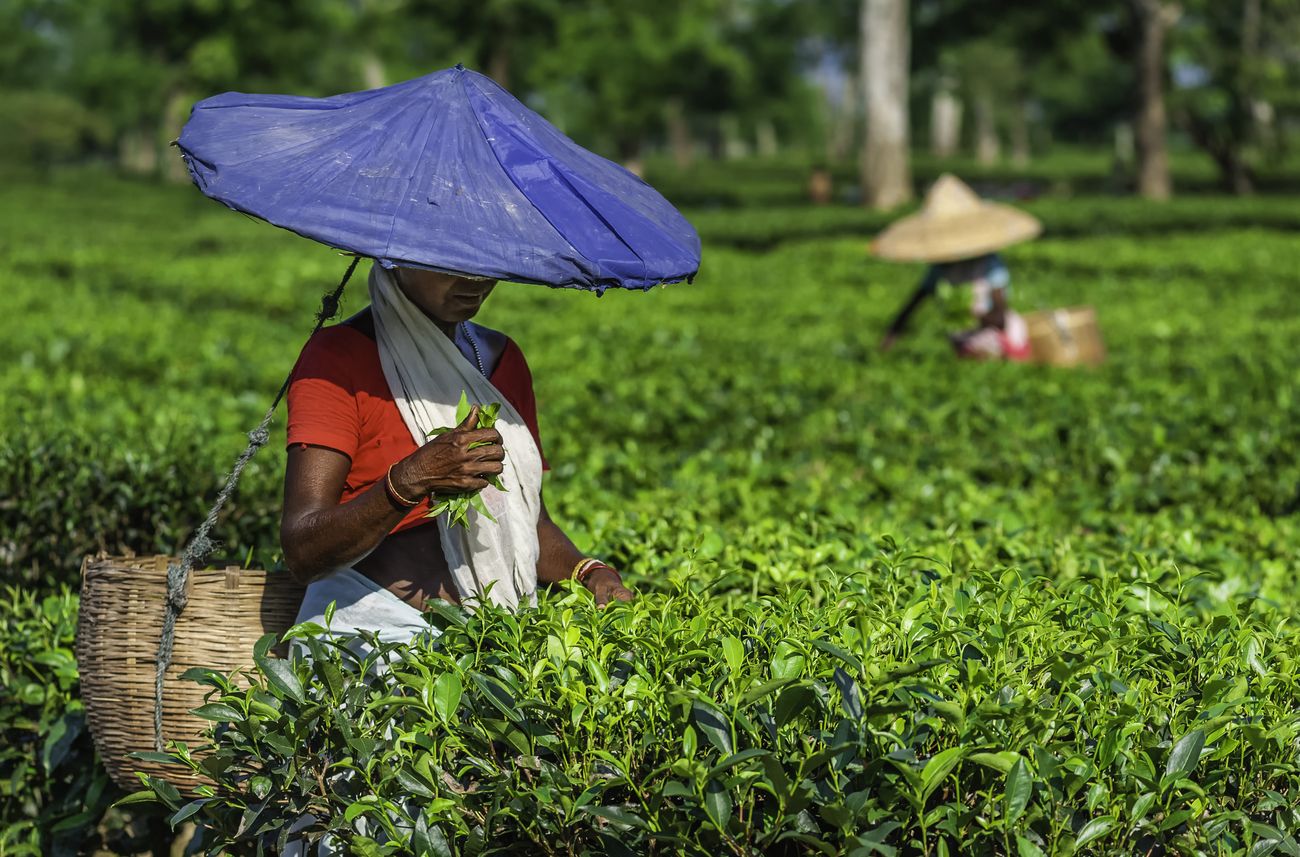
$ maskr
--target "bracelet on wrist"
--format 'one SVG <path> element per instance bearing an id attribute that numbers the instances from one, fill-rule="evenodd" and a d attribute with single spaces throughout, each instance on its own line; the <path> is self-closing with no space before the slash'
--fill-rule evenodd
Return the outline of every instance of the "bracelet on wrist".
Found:
<path id="1" fill-rule="evenodd" d="M 588 578 L 597 570 L 602 569 L 617 573 L 611 566 L 598 559 L 587 557 L 577 563 L 571 573 L 571 577 L 581 584 L 585 585 Z"/>
<path id="2" fill-rule="evenodd" d="M 394 465 L 389 466 L 385 479 L 386 492 L 391 500 L 396 504 L 407 509 L 413 508 L 420 505 L 421 499 L 409 500 L 399 493 L 393 483 L 391 473 Z"/>

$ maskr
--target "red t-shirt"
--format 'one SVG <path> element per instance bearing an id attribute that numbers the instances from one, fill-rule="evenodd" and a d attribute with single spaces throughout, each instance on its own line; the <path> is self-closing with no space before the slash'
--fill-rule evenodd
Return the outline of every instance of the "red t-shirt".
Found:
<path id="1" fill-rule="evenodd" d="M 322 329 L 307 342 L 295 367 L 287 395 L 287 444 L 319 446 L 335 450 L 352 459 L 340 502 L 348 502 L 385 477 L 389 466 L 418 449 L 403 419 L 383 373 L 376 341 L 359 327 L 344 323 Z M 530 370 L 519 347 L 508 338 L 489 380 L 521 415 L 541 450 L 535 398 Z M 428 499 L 417 506 L 394 528 L 394 532 L 427 523 Z"/>

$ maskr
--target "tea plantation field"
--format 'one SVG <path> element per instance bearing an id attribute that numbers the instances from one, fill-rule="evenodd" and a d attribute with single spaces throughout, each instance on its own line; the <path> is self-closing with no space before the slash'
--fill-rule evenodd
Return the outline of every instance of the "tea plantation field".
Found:
<path id="1" fill-rule="evenodd" d="M 209 825 L 208 847 L 249 854 L 310 812 L 307 840 L 331 836 L 359 853 L 750 854 L 1300 854 L 1300 629 L 1300 290 L 1300 200 L 1190 198 L 1156 210 L 1128 200 L 1087 197 L 1030 203 L 1047 225 L 1043 240 L 1007 252 L 1017 307 L 1096 305 L 1111 358 L 1103 368 L 1081 371 L 954 361 L 933 308 L 888 356 L 874 346 L 921 270 L 867 260 L 864 246 L 883 219 L 854 209 L 742 208 L 690 211 L 705 241 L 705 266 L 695 284 L 605 297 L 502 284 L 480 319 L 511 334 L 529 356 L 538 390 L 551 511 L 581 546 L 622 566 L 641 598 L 597 612 L 584 592 L 554 591 L 529 615 L 437 613 L 442 638 L 404 652 L 384 682 L 340 680 L 357 666 L 338 653 L 252 691 L 217 684 L 215 717 L 233 721 L 206 770 L 221 782 L 209 801 L 182 810 Z M 317 301 L 346 265 L 331 251 L 224 210 L 193 192 L 72 172 L 47 185 L 7 184 L 0 212 L 0 423 L 0 855 L 101 847 L 141 852 L 164 810 L 105 806 L 123 796 L 107 784 L 84 733 L 72 652 L 79 557 L 94 550 L 177 551 L 310 332 Z M 274 444 L 255 461 L 221 530 L 223 560 L 274 566 L 283 453 Z M 344 311 L 365 305 L 358 277 Z"/>

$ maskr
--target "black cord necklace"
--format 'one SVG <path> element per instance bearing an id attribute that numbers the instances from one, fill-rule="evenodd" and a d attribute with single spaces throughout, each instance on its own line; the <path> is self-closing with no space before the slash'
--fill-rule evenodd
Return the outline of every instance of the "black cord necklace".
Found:
<path id="1" fill-rule="evenodd" d="M 488 377 L 478 345 L 470 331 L 466 322 L 461 322 L 460 328 L 465 338 L 469 343 L 473 352 L 476 364 L 479 371 L 484 377 Z"/>

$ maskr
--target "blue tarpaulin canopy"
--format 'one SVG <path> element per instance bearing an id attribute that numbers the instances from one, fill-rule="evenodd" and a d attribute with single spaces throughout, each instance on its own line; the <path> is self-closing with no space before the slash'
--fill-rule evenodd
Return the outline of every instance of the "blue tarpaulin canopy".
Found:
<path id="1" fill-rule="evenodd" d="M 201 192 L 231 207 L 330 246 L 373 258 L 386 266 L 414 266 L 461 274 L 602 291 L 610 286 L 637 289 L 692 278 L 700 264 L 700 238 L 684 217 L 653 188 L 620 166 L 582 148 L 491 80 L 459 66 L 392 86 L 324 98 L 228 93 L 197 102 L 177 144 Z"/>

